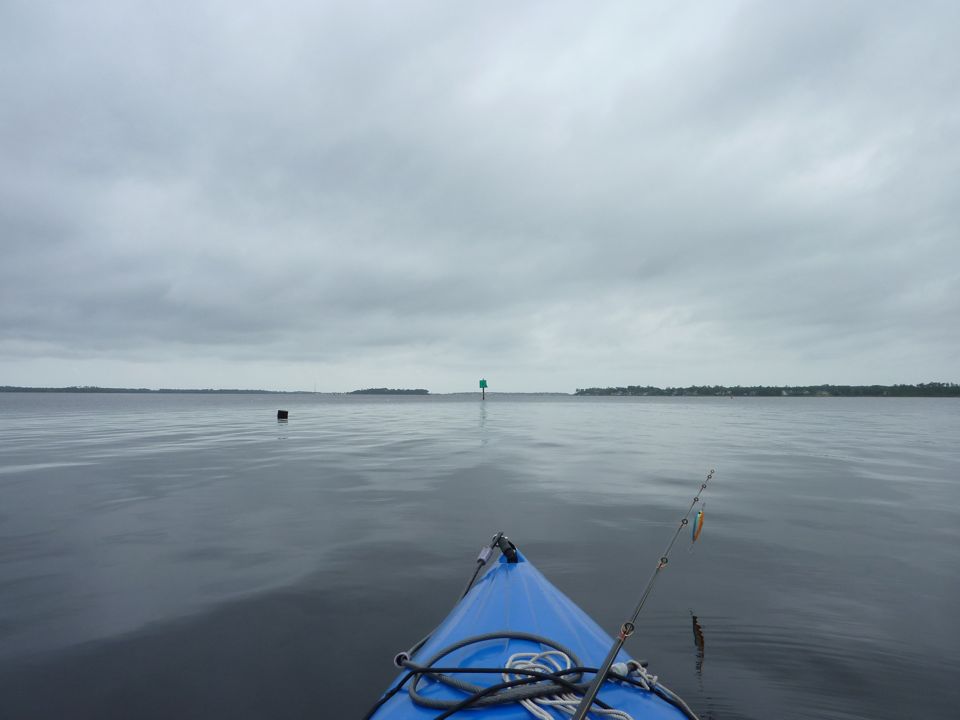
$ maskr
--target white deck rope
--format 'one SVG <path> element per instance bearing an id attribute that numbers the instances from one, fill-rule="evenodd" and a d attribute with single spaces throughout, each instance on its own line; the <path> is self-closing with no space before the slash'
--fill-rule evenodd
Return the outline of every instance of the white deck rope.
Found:
<path id="1" fill-rule="evenodd" d="M 564 653 L 558 650 L 548 650 L 541 652 L 527 652 L 515 653 L 508 658 L 506 667 L 510 669 L 532 670 L 550 673 L 566 670 L 572 667 L 571 659 Z M 520 704 L 537 720 L 556 720 L 556 716 L 550 712 L 551 708 L 572 717 L 582 698 L 574 693 L 561 693 L 556 695 L 542 698 L 520 700 Z M 593 707 L 589 714 L 601 715 L 612 720 L 633 720 L 631 715 L 622 710 Z M 504 672 L 502 677 L 506 682 L 526 677 Z"/>

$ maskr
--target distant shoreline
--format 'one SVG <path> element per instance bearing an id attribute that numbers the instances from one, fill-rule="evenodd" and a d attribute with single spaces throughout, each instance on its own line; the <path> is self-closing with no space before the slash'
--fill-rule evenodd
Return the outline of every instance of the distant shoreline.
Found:
<path id="1" fill-rule="evenodd" d="M 322 394 L 306 391 L 292 391 L 232 389 L 178 389 L 120 388 L 89 386 L 50 387 L 32 387 L 0 386 L 0 392 L 39 393 L 80 393 L 93 394 L 98 393 L 109 394 L 113 393 L 120 394 Z"/>
<path id="2" fill-rule="evenodd" d="M 429 391 L 422 389 L 412 389 L 414 390 L 378 388 L 341 392 L 323 392 L 296 390 L 292 391 L 253 389 L 188 389 L 166 388 L 157 389 L 143 388 L 126 388 L 87 386 L 49 387 L 34 387 L 0 386 L 0 392 L 33 393 L 107 394 L 208 394 L 231 395 L 238 394 L 253 395 L 257 394 L 268 395 L 348 395 L 352 394 L 369 395 L 428 395 Z"/>
<path id="3" fill-rule="evenodd" d="M 960 384 L 952 383 L 931 382 L 914 385 L 832 385 L 798 386 L 691 386 L 683 388 L 644 386 L 635 386 L 577 389 L 574 395 L 581 396 L 721 396 L 738 397 L 960 397 Z"/>
<path id="4" fill-rule="evenodd" d="M 549 392 L 510 392 L 488 393 L 492 395 L 511 395 L 585 397 L 597 396 L 630 397 L 941 397 L 960 397 L 960 384 L 931 382 L 914 385 L 873 385 L 859 386 L 837 385 L 797 386 L 691 386 L 682 388 L 645 386 L 633 386 L 577 389 L 575 393 Z M 233 389 L 125 388 L 90 386 L 44 387 L 0 386 L 0 393 L 133 394 L 247 395 L 333 395 L 337 396 L 358 395 L 389 396 L 468 396 L 480 395 L 477 391 L 464 391 L 445 393 L 432 393 L 423 389 L 370 388 L 359 390 L 326 392 L 295 390 Z"/>
<path id="5" fill-rule="evenodd" d="M 480 395 L 480 391 L 459 391 L 447 393 L 433 393 L 424 389 L 406 389 L 372 388 L 348 391 L 271 390 L 257 389 L 186 389 L 164 388 L 159 389 L 141 388 L 127 388 L 88 386 L 47 387 L 0 386 L 0 393 L 58 393 L 81 394 L 217 394 L 221 395 L 238 394 L 253 395 L 257 394 L 268 395 L 333 395 L 337 396 L 358 395 L 389 396 L 467 396 Z M 532 392 L 488 392 L 488 395 L 527 395 L 572 396 L 572 393 L 536 391 Z"/>
<path id="6" fill-rule="evenodd" d="M 425 389 L 405 389 L 383 388 L 368 388 L 351 391 L 349 394 L 374 395 L 428 395 L 429 391 Z"/>

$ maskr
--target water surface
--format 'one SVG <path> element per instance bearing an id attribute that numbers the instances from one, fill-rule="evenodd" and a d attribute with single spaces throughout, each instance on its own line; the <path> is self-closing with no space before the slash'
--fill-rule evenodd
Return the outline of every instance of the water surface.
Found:
<path id="1" fill-rule="evenodd" d="M 609 630 L 619 627 L 707 469 L 718 468 L 707 494 L 705 533 L 692 554 L 679 547 L 628 645 L 706 719 L 955 717 L 957 706 L 960 503 L 960 402 L 951 399 L 817 398 L 591 398 L 502 396 L 402 397 L 0 394 L 0 718 L 250 718 L 359 717 L 395 675 L 390 658 L 443 619 L 470 573 L 478 547 L 503 528 L 550 579 Z M 278 407 L 290 410 L 289 423 L 275 421 Z"/>

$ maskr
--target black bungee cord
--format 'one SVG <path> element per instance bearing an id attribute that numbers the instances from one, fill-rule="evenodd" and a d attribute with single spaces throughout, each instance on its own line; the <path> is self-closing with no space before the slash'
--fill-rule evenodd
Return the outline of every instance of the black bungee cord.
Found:
<path id="1" fill-rule="evenodd" d="M 472 707 L 497 705 L 555 695 L 560 692 L 580 694 L 586 691 L 588 684 L 580 681 L 584 674 L 598 672 L 597 668 L 581 666 L 576 655 L 570 653 L 572 666 L 551 672 L 531 668 L 475 667 L 442 667 L 433 664 L 455 650 L 478 643 L 507 638 L 530 640 L 568 653 L 568 649 L 546 638 L 526 633 L 505 631 L 466 638 L 440 651 L 422 665 L 407 659 L 403 662 L 408 671 L 395 686 L 382 696 L 364 716 L 364 720 L 370 720 L 381 707 L 413 680 L 408 691 L 414 704 L 441 711 L 433 720 L 443 720 Z M 679 709 L 689 720 L 697 720 L 696 716 L 685 703 L 668 688 L 659 683 L 651 685 L 630 676 L 610 671 L 608 678 L 653 693 Z M 445 700 L 423 697 L 415 688 L 425 677 L 465 692 L 465 697 L 460 700 Z M 527 676 L 503 681 L 489 686 L 481 686 L 453 679 L 449 676 L 460 674 L 504 674 Z M 612 707 L 597 698 L 593 703 L 604 710 Z M 633 661 L 638 667 L 643 664 Z"/>

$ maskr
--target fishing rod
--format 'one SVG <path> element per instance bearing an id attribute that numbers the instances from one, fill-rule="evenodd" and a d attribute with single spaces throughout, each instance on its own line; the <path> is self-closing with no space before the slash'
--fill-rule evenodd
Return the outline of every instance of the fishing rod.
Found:
<path id="1" fill-rule="evenodd" d="M 605 659 L 576 709 L 571 720 L 583 720 L 593 703 L 617 655 L 623 647 L 625 640 L 635 632 L 635 624 L 641 611 L 647 600 L 660 573 L 669 561 L 669 555 L 681 532 L 689 524 L 689 517 L 693 509 L 701 500 L 701 496 L 716 471 L 711 469 L 697 492 L 666 549 L 661 556 L 643 591 L 630 619 L 622 624 L 619 633 Z M 703 516 L 702 510 L 695 518 L 692 537 L 694 543 L 702 530 Z"/>

